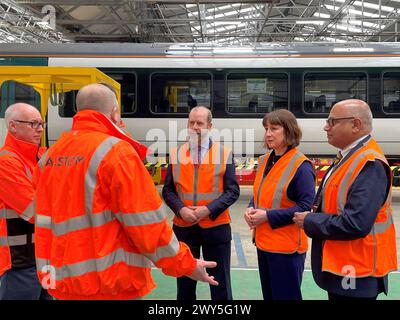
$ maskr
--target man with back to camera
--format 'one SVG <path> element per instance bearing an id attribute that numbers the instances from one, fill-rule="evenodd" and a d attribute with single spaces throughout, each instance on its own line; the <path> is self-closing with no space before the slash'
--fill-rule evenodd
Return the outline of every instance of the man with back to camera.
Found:
<path id="1" fill-rule="evenodd" d="M 33 170 L 44 149 L 39 146 L 41 138 L 45 125 L 38 110 L 34 107 L 25 103 L 16 103 L 8 107 L 5 112 L 5 120 L 8 132 L 4 145 L 0 150 L 0 287 L 0 300 L 47 300 L 51 298 L 42 287 L 37 277 L 35 260 L 34 243 L 34 189 L 32 183 L 32 176 Z"/>
<path id="2" fill-rule="evenodd" d="M 391 200 L 391 171 L 383 152 L 370 134 L 372 130 L 372 114 L 367 103 L 361 100 L 351 99 L 338 102 L 333 106 L 324 129 L 327 133 L 328 143 L 340 150 L 334 163 L 324 176 L 314 201 L 313 212 L 295 213 L 294 222 L 303 227 L 307 235 L 312 238 L 312 270 L 315 281 L 323 289 L 327 291 L 329 300 L 339 300 L 358 299 L 375 300 L 381 292 L 388 293 L 388 273 L 397 269 L 396 238 L 392 215 Z"/>
<path id="3" fill-rule="evenodd" d="M 228 208 L 238 199 L 240 192 L 235 173 L 235 169 L 231 150 L 210 139 L 209 132 L 212 126 L 212 116 L 210 110 L 199 105 L 190 111 L 188 121 L 189 141 L 178 149 L 172 149 L 170 153 L 171 160 L 168 168 L 162 193 L 164 200 L 175 214 L 173 221 L 173 229 L 179 240 L 187 243 L 195 257 L 199 257 L 202 248 L 203 257 L 217 262 L 217 267 L 208 271 L 219 283 L 218 287 L 210 287 L 212 300 L 232 300 L 232 294 L 230 278 L 231 237 L 230 218 Z M 196 300 L 196 282 L 186 277 L 179 277 L 177 281 L 177 300 Z"/>
<path id="4" fill-rule="evenodd" d="M 215 263 L 194 259 L 186 245 L 178 242 L 167 222 L 164 205 L 142 161 L 148 149 L 128 136 L 118 127 L 120 120 L 118 102 L 114 93 L 102 84 L 91 84 L 79 89 L 76 100 L 78 113 L 74 116 L 72 130 L 63 134 L 57 142 L 51 146 L 36 168 L 34 178 L 37 189 L 36 259 L 39 278 L 48 282 L 49 293 L 58 299 L 77 300 L 119 299 L 124 300 L 141 298 L 146 295 L 155 287 L 150 270 L 151 261 L 166 274 L 177 277 L 184 275 L 215 285 L 219 284 L 203 269 L 215 267 Z"/>

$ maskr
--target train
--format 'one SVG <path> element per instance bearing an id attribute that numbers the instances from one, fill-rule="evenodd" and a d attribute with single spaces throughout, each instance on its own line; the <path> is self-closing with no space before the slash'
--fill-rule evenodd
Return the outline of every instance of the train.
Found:
<path id="1" fill-rule="evenodd" d="M 79 44 L 9 44 L 0 48 L 0 65 L 30 65 L 88 67 L 96 67 L 121 84 L 121 113 L 127 129 L 134 138 L 150 147 L 156 158 L 168 157 L 169 146 L 186 141 L 185 131 L 188 113 L 195 105 L 207 106 L 212 111 L 214 134 L 232 148 L 235 159 L 243 162 L 265 153 L 262 119 L 267 112 L 285 107 L 296 115 L 304 136 L 299 148 L 317 164 L 333 157 L 337 150 L 328 144 L 323 128 L 331 107 L 340 100 L 354 98 L 365 100 L 370 106 L 374 117 L 373 135 L 381 146 L 391 165 L 396 169 L 400 161 L 400 43 L 262 43 L 246 46 L 223 47 L 217 44 L 195 43 L 190 44 L 164 43 L 123 43 Z M 51 145 L 57 140 L 62 132 L 70 128 L 75 110 L 75 91 L 65 93 L 58 103 L 49 101 L 47 116 L 47 144 Z M 4 110 L 10 104 L 17 101 L 29 102 L 39 107 L 37 94 L 30 88 L 17 83 L 7 82 L 1 87 L 0 140 L 4 138 Z"/>

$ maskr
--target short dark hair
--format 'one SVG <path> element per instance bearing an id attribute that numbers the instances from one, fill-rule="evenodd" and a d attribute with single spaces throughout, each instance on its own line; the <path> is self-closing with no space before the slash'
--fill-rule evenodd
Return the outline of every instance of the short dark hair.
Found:
<path id="1" fill-rule="evenodd" d="M 279 109 L 266 114 L 263 119 L 262 123 L 265 128 L 267 124 L 276 125 L 281 125 L 284 129 L 285 135 L 285 139 L 288 146 L 295 147 L 299 145 L 302 136 L 302 132 L 299 126 L 296 118 L 293 113 L 285 109 Z"/>

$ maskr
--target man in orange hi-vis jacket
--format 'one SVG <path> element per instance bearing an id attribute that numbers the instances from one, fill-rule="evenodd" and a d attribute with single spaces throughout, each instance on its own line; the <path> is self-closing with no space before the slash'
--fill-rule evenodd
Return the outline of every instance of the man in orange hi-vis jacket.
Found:
<path id="1" fill-rule="evenodd" d="M 82 88 L 78 93 L 76 102 L 78 113 L 74 116 L 72 130 L 63 134 L 42 158 L 35 170 L 34 181 L 37 187 L 36 200 L 36 259 L 39 278 L 52 296 L 58 299 L 133 299 L 143 297 L 155 287 L 150 271 L 151 261 L 166 274 L 177 277 L 184 275 L 216 285 L 216 281 L 206 273 L 205 267 L 214 267 L 217 263 L 194 259 L 188 247 L 177 240 L 168 224 L 164 205 L 142 161 L 148 149 L 126 135 L 118 126 L 119 122 L 118 102 L 110 89 L 100 84 L 91 84 Z"/>
<path id="2" fill-rule="evenodd" d="M 5 120 L 8 132 L 4 145 L 0 150 L 0 283 L 0 300 L 27 300 L 50 299 L 45 290 L 43 290 L 37 278 L 36 271 L 34 248 L 34 189 L 32 183 L 32 172 L 38 160 L 45 150 L 39 146 L 45 125 L 38 110 L 34 107 L 25 103 L 16 103 L 7 108 L 5 114 Z"/>

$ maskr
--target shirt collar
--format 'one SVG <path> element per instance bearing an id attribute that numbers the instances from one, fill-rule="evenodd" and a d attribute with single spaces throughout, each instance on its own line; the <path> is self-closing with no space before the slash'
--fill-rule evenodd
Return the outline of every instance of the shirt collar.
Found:
<path id="1" fill-rule="evenodd" d="M 343 158 L 356 146 L 364 139 L 368 136 L 368 135 L 369 134 L 365 135 L 355 141 L 349 146 L 341 150 L 340 151 Z"/>
<path id="2" fill-rule="evenodd" d="M 211 139 L 209 135 L 207 133 L 207 135 L 202 141 L 200 145 L 202 149 L 204 149 L 208 150 L 210 146 L 210 143 Z M 192 149 L 197 148 L 197 144 L 189 140 L 190 148 Z"/>

